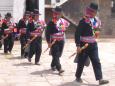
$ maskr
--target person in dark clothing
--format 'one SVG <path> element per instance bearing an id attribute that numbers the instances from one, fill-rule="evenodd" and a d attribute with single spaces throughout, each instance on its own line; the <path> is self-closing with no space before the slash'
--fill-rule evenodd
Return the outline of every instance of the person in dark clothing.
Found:
<path id="1" fill-rule="evenodd" d="M 6 55 L 9 51 L 11 53 L 14 43 L 14 41 L 13 30 L 15 25 L 14 24 L 11 20 L 12 16 L 11 17 L 11 13 L 7 13 L 5 16 L 5 20 L 4 18 L 2 25 L 2 29 L 4 33 L 4 39 L 3 37 L 4 41 L 4 52 Z"/>
<path id="2" fill-rule="evenodd" d="M 97 80 L 99 80 L 99 83 L 100 85 L 105 84 L 109 82 L 108 80 L 103 80 L 102 73 L 101 65 L 98 53 L 98 48 L 96 40 L 96 36 L 97 38 L 99 34 L 99 29 L 98 29 L 100 26 L 100 22 L 96 17 L 97 12 L 98 8 L 98 5 L 94 3 L 91 3 L 89 7 L 86 8 L 85 17 L 84 15 L 83 19 L 81 19 L 76 30 L 75 35 L 75 41 L 77 48 L 77 53 L 79 54 L 78 65 L 77 63 L 77 68 L 75 76 L 76 76 L 76 80 L 79 82 L 82 82 L 81 75 L 83 71 L 84 65 L 85 62 L 87 58 L 91 58 L 90 59 L 92 63 L 96 79 Z M 87 43 L 88 43 L 88 47 L 81 52 L 80 51 L 81 47 L 82 47 Z"/>
<path id="3" fill-rule="evenodd" d="M 51 68 L 53 70 L 57 69 L 59 71 L 59 75 L 61 75 L 64 71 L 61 66 L 60 59 L 59 59 L 61 56 L 63 51 L 64 45 L 64 33 L 66 29 L 69 25 L 69 22 L 62 18 L 61 17 L 61 11 L 62 11 L 60 7 L 55 7 L 57 8 L 53 9 L 53 18 L 51 22 L 50 20 L 48 24 L 47 25 L 46 32 L 45 37 L 46 35 L 46 40 L 48 44 L 49 49 L 50 47 L 52 57 Z"/>
<path id="4" fill-rule="evenodd" d="M 2 17 L 0 13 L 0 50 L 2 47 L 2 38 L 3 34 L 2 25 L 3 21 L 1 17 Z"/>
<path id="5" fill-rule="evenodd" d="M 27 39 L 27 27 L 30 14 L 29 11 L 26 11 L 22 19 L 19 20 L 18 26 L 18 30 L 20 34 L 20 38 L 21 48 L 21 58 L 26 58 L 28 54 L 27 52 L 23 52 L 25 51 L 24 46 L 26 45 L 28 37 Z"/>
<path id="6" fill-rule="evenodd" d="M 36 8 L 34 11 L 34 16 L 33 14 L 34 17 L 32 21 L 31 19 L 29 23 L 28 24 L 28 31 L 30 39 L 30 49 L 28 59 L 29 62 L 31 62 L 31 59 L 35 53 L 35 65 L 40 65 L 40 63 L 39 63 L 42 50 L 42 34 L 44 30 L 45 26 L 45 22 L 39 18 L 40 13 L 39 12 Z"/>

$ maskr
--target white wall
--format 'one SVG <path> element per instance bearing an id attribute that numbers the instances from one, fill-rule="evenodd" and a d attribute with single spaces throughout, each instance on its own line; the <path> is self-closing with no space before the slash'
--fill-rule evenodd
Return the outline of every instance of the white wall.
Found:
<path id="1" fill-rule="evenodd" d="M 0 0 L 0 13 L 2 14 L 3 18 L 4 16 L 7 12 L 11 12 L 12 14 L 13 10 L 13 0 Z"/>
<path id="2" fill-rule="evenodd" d="M 43 21 L 45 18 L 45 0 L 39 0 L 39 12 L 41 13 L 40 17 Z"/>
<path id="3" fill-rule="evenodd" d="M 16 23 L 22 18 L 25 11 L 25 0 L 14 0 L 13 5 L 13 14 L 14 22 L 16 22 Z"/>
<path id="4" fill-rule="evenodd" d="M 20 18 L 22 18 L 25 11 L 25 1 L 27 0 L 14 0 L 13 5 L 14 3 L 13 8 L 13 17 L 15 22 L 18 22 Z M 39 12 L 41 13 L 40 17 L 43 21 L 45 18 L 45 0 L 39 0 Z M 17 3 L 18 3 L 18 4 L 17 5 Z"/>
<path id="5" fill-rule="evenodd" d="M 0 13 L 2 14 L 3 18 L 4 16 L 7 12 L 11 12 L 13 16 L 15 22 L 18 22 L 19 19 L 22 18 L 23 15 L 25 10 L 25 0 L 0 0 Z M 42 15 L 39 17 L 44 20 L 45 18 L 45 0 L 39 0 L 39 10 Z"/>

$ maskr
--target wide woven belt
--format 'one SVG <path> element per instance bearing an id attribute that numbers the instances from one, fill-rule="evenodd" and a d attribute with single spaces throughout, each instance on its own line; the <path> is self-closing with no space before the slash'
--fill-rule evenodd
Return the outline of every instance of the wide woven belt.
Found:
<path id="1" fill-rule="evenodd" d="M 8 28 L 9 29 L 4 29 L 5 34 L 8 34 L 12 33 L 12 30 Z"/>
<path id="2" fill-rule="evenodd" d="M 96 41 L 95 37 L 91 36 L 81 36 L 80 39 L 82 42 L 92 43 L 96 42 Z"/>
<path id="3" fill-rule="evenodd" d="M 21 34 L 26 34 L 26 28 L 21 28 L 20 31 Z"/>
<path id="4" fill-rule="evenodd" d="M 58 40 L 56 41 L 64 40 L 64 34 L 53 34 L 51 37 L 52 40 Z"/>
<path id="5" fill-rule="evenodd" d="M 37 28 L 35 31 L 31 32 L 32 37 L 33 36 L 38 35 L 36 36 L 41 36 L 42 34 L 42 28 Z"/>
<path id="6" fill-rule="evenodd" d="M 31 34 L 30 32 L 31 36 L 41 36 L 41 33 L 39 32 L 31 32 Z"/>

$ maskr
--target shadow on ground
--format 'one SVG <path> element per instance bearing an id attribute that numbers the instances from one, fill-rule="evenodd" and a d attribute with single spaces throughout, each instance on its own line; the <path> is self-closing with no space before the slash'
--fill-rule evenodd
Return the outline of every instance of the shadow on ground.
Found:
<path id="1" fill-rule="evenodd" d="M 2 55 L 12 55 L 10 53 L 4 54 L 6 53 L 0 53 Z"/>
<path id="2" fill-rule="evenodd" d="M 55 71 L 50 70 L 52 69 L 46 69 L 48 70 L 36 71 L 29 74 L 34 75 L 43 75 L 41 76 L 46 75 L 52 75 L 50 74 L 54 75 L 58 75 L 59 74 Z"/>
<path id="3" fill-rule="evenodd" d="M 61 84 L 62 85 L 57 85 L 60 86 L 98 86 L 100 85 L 86 83 L 79 83 L 74 80 L 74 81 Z"/>
<path id="4" fill-rule="evenodd" d="M 22 62 L 24 63 L 15 64 L 12 66 L 32 66 L 34 64 L 30 63 Z"/>
<path id="5" fill-rule="evenodd" d="M 21 56 L 19 56 L 15 57 L 8 58 L 6 59 L 13 60 L 20 60 L 21 58 Z"/>

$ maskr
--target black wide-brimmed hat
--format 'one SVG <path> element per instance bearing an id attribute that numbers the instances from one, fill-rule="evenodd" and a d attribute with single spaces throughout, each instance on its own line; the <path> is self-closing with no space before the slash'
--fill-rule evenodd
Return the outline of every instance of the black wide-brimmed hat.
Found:
<path id="1" fill-rule="evenodd" d="M 11 18 L 12 17 L 11 13 L 8 12 L 5 16 L 5 18 Z"/>
<path id="2" fill-rule="evenodd" d="M 25 16 L 29 16 L 30 15 L 30 11 L 26 11 L 24 14 Z"/>
<path id="3" fill-rule="evenodd" d="M 34 10 L 33 14 L 36 15 L 42 15 L 40 14 L 38 9 L 34 9 Z"/>
<path id="4" fill-rule="evenodd" d="M 89 16 L 93 16 L 93 14 L 95 14 L 98 10 L 98 4 L 94 3 L 92 3 L 86 8 L 85 13 L 85 15 Z"/>
<path id="5" fill-rule="evenodd" d="M 58 6 L 57 6 L 51 10 L 54 12 L 62 12 L 62 8 Z"/>
<path id="6" fill-rule="evenodd" d="M 96 11 L 98 11 L 98 4 L 94 3 L 91 3 L 89 7 L 90 8 Z"/>

